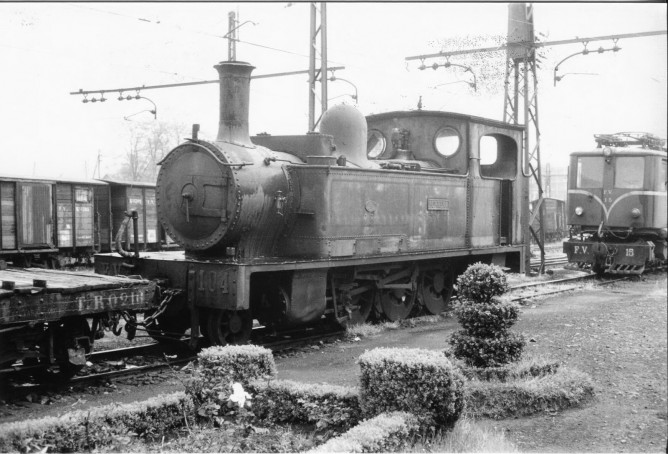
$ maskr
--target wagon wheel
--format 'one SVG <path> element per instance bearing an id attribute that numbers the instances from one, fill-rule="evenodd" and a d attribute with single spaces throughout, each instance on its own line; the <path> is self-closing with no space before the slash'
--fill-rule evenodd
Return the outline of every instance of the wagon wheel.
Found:
<path id="1" fill-rule="evenodd" d="M 451 269 L 445 269 L 433 268 L 425 270 L 420 274 L 419 293 L 421 302 L 429 314 L 436 315 L 446 310 L 453 292 L 454 274 Z"/>
<path id="2" fill-rule="evenodd" d="M 384 317 L 393 322 L 404 319 L 409 315 L 415 304 L 416 298 L 416 293 L 410 289 L 403 289 L 390 288 L 380 290 L 380 308 Z"/>
<path id="3" fill-rule="evenodd" d="M 375 290 L 369 290 L 363 293 L 354 295 L 349 302 L 341 305 L 344 312 L 343 317 L 337 321 L 342 327 L 346 327 L 361 324 L 367 321 L 371 313 L 373 306 L 375 295 Z"/>
<path id="4" fill-rule="evenodd" d="M 85 364 L 73 364 L 69 362 L 68 353 L 68 348 L 76 348 L 76 337 L 88 337 L 91 341 L 83 348 L 86 355 L 90 354 L 92 350 L 92 343 L 90 326 L 84 317 L 76 317 L 59 322 L 54 328 L 54 351 L 56 359 L 57 370 L 50 369 L 50 365 L 47 358 L 26 358 L 22 361 L 24 365 L 43 365 L 43 367 L 35 370 L 32 374 L 36 380 L 46 383 L 53 380 L 66 380 L 72 377 L 82 370 Z M 45 347 L 43 351 L 49 351 Z"/>
<path id="5" fill-rule="evenodd" d="M 206 334 L 212 345 L 243 344 L 249 342 L 251 333 L 253 321 L 249 310 L 235 311 L 216 309 L 210 309 L 208 316 Z"/>

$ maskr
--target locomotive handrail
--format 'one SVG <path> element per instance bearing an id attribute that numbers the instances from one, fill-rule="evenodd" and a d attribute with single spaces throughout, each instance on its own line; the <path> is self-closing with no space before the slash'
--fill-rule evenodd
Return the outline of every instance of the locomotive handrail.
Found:
<path id="1" fill-rule="evenodd" d="M 242 167 L 247 165 L 251 165 L 255 164 L 251 162 L 233 163 L 227 163 L 220 160 L 213 151 L 206 147 L 202 145 L 191 140 L 189 145 L 194 145 L 195 147 L 203 149 L 205 151 L 220 165 L 228 167 L 233 167 L 237 166 Z"/>
<path id="2" fill-rule="evenodd" d="M 227 167 L 241 167 L 249 165 L 254 165 L 254 162 L 231 163 L 227 163 L 222 161 L 214 152 L 200 144 L 194 141 L 196 139 L 186 139 L 189 145 L 202 149 L 208 153 L 219 165 Z M 167 155 L 164 159 L 157 163 L 157 165 L 162 165 L 167 158 Z"/>

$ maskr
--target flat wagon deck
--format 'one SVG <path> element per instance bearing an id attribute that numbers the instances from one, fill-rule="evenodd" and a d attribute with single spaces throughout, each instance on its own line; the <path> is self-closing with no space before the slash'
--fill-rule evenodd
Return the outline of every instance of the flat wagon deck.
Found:
<path id="1" fill-rule="evenodd" d="M 121 310 L 143 310 L 151 307 L 156 287 L 153 282 L 141 279 L 135 279 L 124 276 L 106 276 L 83 272 L 77 273 L 33 268 L 21 269 L 9 269 L 0 270 L 0 319 L 3 325 L 24 322 L 32 323 L 53 321 L 69 316 L 91 315 L 102 312 Z"/>

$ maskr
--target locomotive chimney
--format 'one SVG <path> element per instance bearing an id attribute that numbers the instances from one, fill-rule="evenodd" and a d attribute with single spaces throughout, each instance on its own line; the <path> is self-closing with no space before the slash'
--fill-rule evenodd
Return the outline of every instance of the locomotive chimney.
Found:
<path id="1" fill-rule="evenodd" d="M 214 66 L 219 72 L 220 84 L 220 115 L 217 141 L 227 142 L 242 146 L 254 148 L 249 136 L 249 97 L 250 75 L 254 67 L 248 63 L 235 61 L 226 61 Z"/>

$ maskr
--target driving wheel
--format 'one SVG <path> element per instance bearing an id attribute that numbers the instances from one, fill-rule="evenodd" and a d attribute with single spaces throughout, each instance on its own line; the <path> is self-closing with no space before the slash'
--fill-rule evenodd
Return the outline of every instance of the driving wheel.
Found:
<path id="1" fill-rule="evenodd" d="M 372 289 L 363 293 L 355 295 L 351 298 L 349 303 L 340 305 L 343 309 L 342 318 L 338 320 L 339 324 L 344 327 L 362 324 L 369 318 L 373 305 L 375 293 Z"/>
<path id="2" fill-rule="evenodd" d="M 380 295 L 380 306 L 382 311 L 382 315 L 390 321 L 397 321 L 407 318 L 415 304 L 415 292 L 409 289 L 382 289 Z"/>
<path id="3" fill-rule="evenodd" d="M 211 309 L 208 314 L 206 334 L 212 345 L 243 344 L 249 342 L 252 329 L 252 318 L 249 310 L 236 311 L 217 309 Z"/>
<path id="4" fill-rule="evenodd" d="M 435 268 L 424 270 L 420 275 L 420 285 L 419 287 L 420 299 L 427 312 L 433 315 L 437 315 L 447 309 L 453 291 L 454 277 L 454 273 L 449 269 L 444 269 Z"/>

